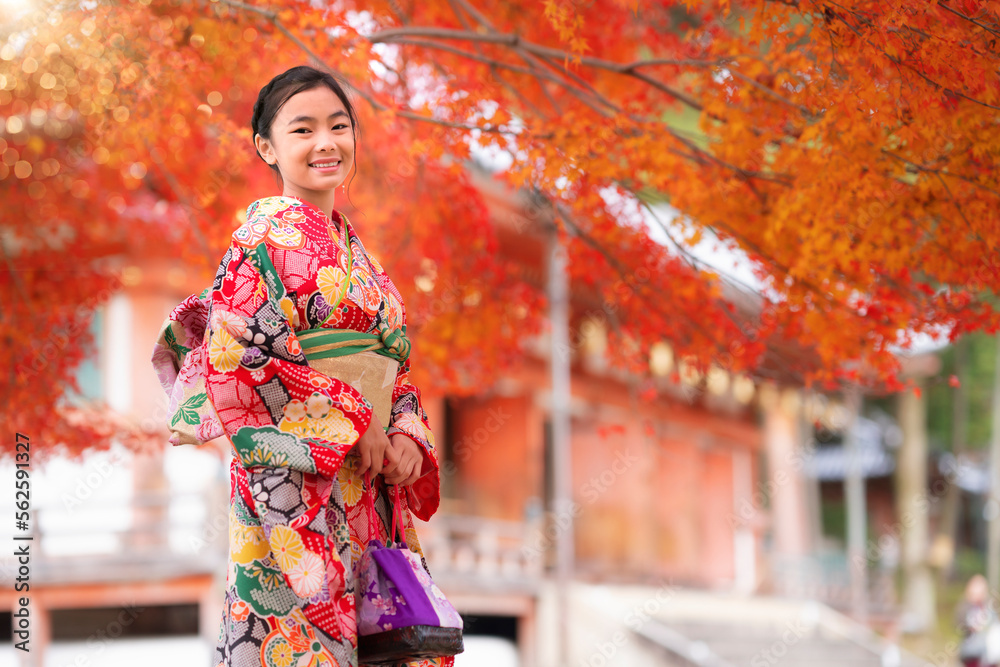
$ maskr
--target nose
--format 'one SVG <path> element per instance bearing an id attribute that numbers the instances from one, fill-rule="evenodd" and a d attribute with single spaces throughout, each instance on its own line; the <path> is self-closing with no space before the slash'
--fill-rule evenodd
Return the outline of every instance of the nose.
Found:
<path id="1" fill-rule="evenodd" d="M 332 150 L 336 145 L 334 135 L 330 130 L 325 130 L 317 134 L 317 142 L 316 146 L 317 150 Z"/>

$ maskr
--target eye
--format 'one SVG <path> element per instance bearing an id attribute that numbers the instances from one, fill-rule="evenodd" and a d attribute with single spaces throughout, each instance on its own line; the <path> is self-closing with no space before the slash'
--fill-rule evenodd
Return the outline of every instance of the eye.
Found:
<path id="1" fill-rule="evenodd" d="M 299 128 L 295 130 L 294 129 L 292 133 L 307 132 L 309 131 L 308 128 Z"/>
<path id="2" fill-rule="evenodd" d="M 335 130 L 342 129 L 346 129 L 350 127 L 348 124 L 338 124 L 331 128 Z"/>

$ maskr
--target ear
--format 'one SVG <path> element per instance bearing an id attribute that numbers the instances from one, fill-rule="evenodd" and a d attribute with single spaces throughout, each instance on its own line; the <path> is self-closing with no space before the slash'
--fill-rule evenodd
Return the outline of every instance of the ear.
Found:
<path id="1" fill-rule="evenodd" d="M 262 137 L 258 134 L 254 134 L 254 142 L 257 150 L 265 161 L 270 165 L 276 164 L 276 156 L 275 158 L 273 147 L 270 141 Z"/>

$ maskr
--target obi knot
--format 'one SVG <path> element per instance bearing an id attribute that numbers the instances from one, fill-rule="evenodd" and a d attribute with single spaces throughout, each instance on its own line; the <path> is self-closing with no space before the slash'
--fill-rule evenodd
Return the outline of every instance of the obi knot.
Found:
<path id="1" fill-rule="evenodd" d="M 378 324 L 378 334 L 387 352 L 388 352 L 401 363 L 405 361 L 408 357 L 410 352 L 410 342 L 405 332 L 405 324 L 402 329 L 389 327 L 385 322 L 380 320 Z"/>

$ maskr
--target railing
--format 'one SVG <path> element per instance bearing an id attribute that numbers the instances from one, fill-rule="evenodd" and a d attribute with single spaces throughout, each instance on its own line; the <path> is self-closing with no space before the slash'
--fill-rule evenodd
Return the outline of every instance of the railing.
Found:
<path id="1" fill-rule="evenodd" d="M 775 594 L 791 598 L 816 600 L 841 611 L 849 611 L 852 607 L 851 582 L 847 556 L 839 552 L 827 554 L 796 558 L 771 556 L 771 571 Z M 872 568 L 867 571 L 867 610 L 869 614 L 879 616 L 892 614 L 896 610 L 897 602 L 892 572 L 882 568 Z"/>
<path id="2" fill-rule="evenodd" d="M 117 502 L 94 499 L 65 506 L 53 505 L 34 509 L 29 522 L 30 532 L 17 534 L 32 539 L 19 542 L 29 546 L 31 581 L 39 583 L 59 583 L 143 580 L 215 571 L 224 566 L 228 531 L 228 503 L 223 491 L 214 493 L 182 494 L 161 494 L 147 493 Z M 7 552 L 0 556 L 0 582 L 12 582 L 18 573 L 20 563 Z"/>
<path id="3" fill-rule="evenodd" d="M 544 553 L 532 547 L 531 537 L 539 531 L 536 525 L 524 522 L 496 520 L 470 516 L 438 514 L 428 523 L 418 522 L 417 531 L 423 551 L 434 576 L 452 580 L 479 588 L 503 588 L 509 590 L 513 586 L 532 590 L 540 580 L 544 565 Z"/>
<path id="4" fill-rule="evenodd" d="M 219 572 L 226 566 L 229 508 L 227 490 L 218 488 L 212 492 L 180 494 L 145 493 L 115 502 L 97 498 L 69 506 L 55 505 L 34 509 L 30 522 L 31 579 L 36 583 L 58 583 L 145 580 L 185 574 Z M 419 541 L 435 576 L 465 580 L 478 588 L 534 587 L 544 570 L 545 551 L 537 544 L 542 525 L 439 513 L 429 523 L 417 522 Z M 0 586 L 10 586 L 18 572 L 18 561 L 8 552 L 0 555 Z"/>

